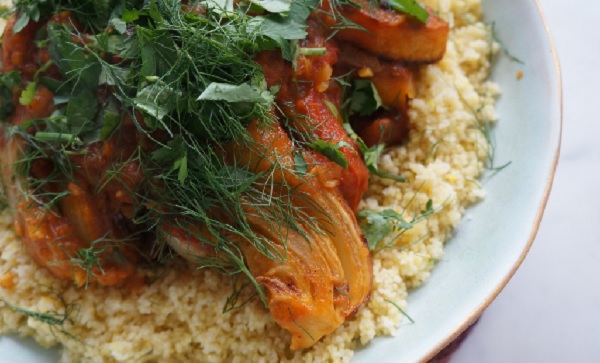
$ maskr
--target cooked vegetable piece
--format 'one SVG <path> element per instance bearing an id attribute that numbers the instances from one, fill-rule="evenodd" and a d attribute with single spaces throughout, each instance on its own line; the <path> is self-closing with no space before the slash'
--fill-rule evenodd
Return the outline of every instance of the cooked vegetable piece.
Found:
<path id="1" fill-rule="evenodd" d="M 425 24 L 407 14 L 374 6 L 367 0 L 352 1 L 353 5 L 343 5 L 340 10 L 340 15 L 364 28 L 362 29 L 348 28 L 338 30 L 335 38 L 349 42 L 385 58 L 418 63 L 432 63 L 440 60 L 445 52 L 449 29 L 448 24 L 439 18 L 428 8 L 429 16 Z M 331 26 L 337 22 L 334 18 L 324 15 L 325 22 Z M 327 10 L 330 5 L 326 2 L 322 7 Z"/>
<path id="2" fill-rule="evenodd" d="M 335 70 L 336 74 L 350 74 L 355 78 L 354 85 L 358 82 L 370 84 L 376 89 L 379 100 L 381 108 L 375 109 L 367 107 L 369 103 L 364 96 L 356 102 L 350 103 L 350 121 L 355 132 L 360 136 L 367 146 L 372 146 L 382 143 L 389 146 L 400 144 L 405 141 L 408 133 L 408 119 L 407 115 L 409 100 L 414 97 L 415 89 L 415 66 L 408 66 L 399 62 L 381 59 L 373 54 L 345 42 L 339 42 L 340 54 Z"/>
<path id="3" fill-rule="evenodd" d="M 13 32 L 17 20 L 17 16 L 13 16 L 7 20 L 2 43 L 2 74 L 14 70 L 21 70 L 24 78 L 29 78 L 36 72 L 38 67 L 31 56 L 36 47 L 33 41 L 36 33 L 41 27 L 40 23 L 31 22 L 24 28 L 17 32 Z"/>
<path id="4" fill-rule="evenodd" d="M 310 25 L 307 38 L 301 42 L 301 46 L 309 49 L 326 48 L 327 53 L 316 56 L 299 56 L 295 70 L 290 62 L 286 62 L 275 52 L 263 52 L 255 59 L 263 68 L 267 82 L 269 86 L 277 85 L 281 86 L 276 99 L 286 117 L 286 125 L 304 141 L 309 144 L 315 140 L 321 140 L 335 146 L 347 163 L 347 167 L 342 172 L 339 179 L 341 192 L 352 210 L 356 210 L 361 199 L 368 186 L 368 171 L 364 163 L 356 142 L 348 136 L 342 125 L 343 121 L 339 111 L 341 98 L 336 95 L 337 89 L 331 85 L 331 77 L 333 73 L 333 67 L 337 61 L 337 48 L 328 38 L 328 30 L 322 26 L 317 18 L 312 17 L 307 20 Z"/>
<path id="5" fill-rule="evenodd" d="M 355 131 L 369 148 L 379 144 L 390 145 L 398 145 L 406 141 L 408 134 L 408 127 L 406 121 L 397 115 L 389 113 L 384 113 L 374 120 L 361 118 L 352 120 L 352 126 Z M 389 114 L 386 118 L 385 114 Z"/>
<path id="6" fill-rule="evenodd" d="M 292 349 L 308 347 L 340 325 L 346 317 L 354 313 L 370 294 L 372 271 L 370 255 L 361 231 L 352 212 L 343 199 L 337 187 L 339 167 L 331 162 L 320 163 L 312 167 L 309 175 L 302 179 L 287 170 L 293 170 L 295 163 L 293 154 L 294 148 L 290 140 L 278 124 L 262 127 L 253 122 L 248 129 L 257 149 L 251 150 L 237 147 L 233 149 L 236 161 L 255 166 L 254 172 L 269 170 L 276 158 L 283 168 L 277 177 L 284 179 L 295 205 L 313 216 L 319 226 L 319 230 L 310 232 L 307 237 L 290 230 L 280 231 L 263 220 L 252 218 L 252 213 L 248 213 L 252 227 L 267 238 L 277 241 L 278 248 L 285 248 L 287 258 L 285 262 L 277 262 L 267 258 L 253 249 L 243 244 L 246 261 L 253 275 L 264 285 L 268 292 L 269 306 L 277 322 L 292 334 Z"/>
<path id="7" fill-rule="evenodd" d="M 110 152 L 110 143 L 105 144 L 103 149 L 85 155 L 73 153 L 73 158 L 81 158 L 82 171 L 70 180 L 49 178 L 56 166 L 48 159 L 27 160 L 25 156 L 26 145 L 24 136 L 35 138 L 38 131 L 32 127 L 21 129 L 22 135 L 10 135 L 6 125 L 0 131 L 0 164 L 2 168 L 3 189 L 8 198 L 9 205 L 14 212 L 16 229 L 29 253 L 38 264 L 47 268 L 58 278 L 74 280 L 77 285 L 95 281 L 105 285 L 114 285 L 122 282 L 134 272 L 135 256 L 125 242 L 117 244 L 113 241 L 126 238 L 131 231 L 125 231 L 114 219 L 118 212 L 109 210 L 119 189 L 124 196 L 121 183 L 115 188 L 113 183 L 101 194 L 90 193 L 94 183 L 101 183 L 108 164 L 112 164 L 122 155 L 121 150 Z M 33 38 L 40 27 L 38 23 L 30 22 L 17 35 L 12 32 L 15 17 L 13 17 L 5 31 L 2 48 L 3 72 L 18 70 L 25 79 L 23 83 L 12 90 L 14 100 L 12 113 L 5 120 L 15 128 L 32 120 L 47 118 L 54 109 L 53 93 L 43 86 L 30 81 L 37 72 L 36 58 L 40 52 L 34 45 Z M 26 87 L 31 88 L 34 92 L 27 102 L 16 102 Z M 45 194 L 56 196 L 64 192 L 56 206 Z M 37 183 L 35 191 L 30 185 L 32 180 L 42 181 Z M 91 171 L 99 168 L 103 171 L 99 174 Z"/>
<path id="8" fill-rule="evenodd" d="M 23 147 L 19 139 L 9 138 L 3 131 L 0 137 L 0 162 L 3 166 L 2 173 L 4 191 L 14 212 L 16 230 L 22 240 L 25 247 L 36 263 L 47 268 L 58 278 L 72 280 L 79 286 L 96 281 L 104 285 L 113 285 L 121 283 L 134 272 L 134 266 L 129 259 L 133 259 L 130 252 L 122 251 L 124 244 L 112 245 L 105 243 L 93 244 L 95 236 L 105 237 L 111 231 L 103 211 L 99 210 L 88 193 L 83 192 L 76 184 L 70 184 L 72 189 L 78 190 L 61 202 L 62 211 L 69 211 L 65 214 L 56 208 L 40 204 L 38 198 L 32 198 L 23 193 L 27 183 L 19 177 L 16 169 L 18 161 L 23 159 Z"/>
<path id="9" fill-rule="evenodd" d="M 353 214 L 340 193 L 337 180 L 340 174 L 340 166 L 322 157 L 317 164 L 310 165 L 310 171 L 302 177 L 292 171 L 296 166 L 294 152 L 303 152 L 297 149 L 279 124 L 262 125 L 255 121 L 247 129 L 252 142 L 230 143 L 225 148 L 229 161 L 249 167 L 252 173 L 268 175 L 276 197 L 290 199 L 295 208 L 300 209 L 316 222 L 317 228 L 301 226 L 301 230 L 294 230 L 283 225 L 275 225 L 260 217 L 262 213 L 246 204 L 245 211 L 246 218 L 255 233 L 270 241 L 279 254 L 286 257 L 284 261 L 273 260 L 258 250 L 248 241 L 238 236 L 231 235 L 243 252 L 245 261 L 256 281 L 266 290 L 268 306 L 277 323 L 292 335 L 291 349 L 300 349 L 309 347 L 341 325 L 369 296 L 372 277 L 372 271 L 370 255 L 361 231 Z M 178 252 L 194 263 L 195 258 L 217 253 L 211 246 L 182 231 L 170 229 L 166 241 Z M 313 160 L 319 155 L 306 155 L 306 159 Z M 211 239 L 210 235 L 200 232 L 201 237 Z"/>

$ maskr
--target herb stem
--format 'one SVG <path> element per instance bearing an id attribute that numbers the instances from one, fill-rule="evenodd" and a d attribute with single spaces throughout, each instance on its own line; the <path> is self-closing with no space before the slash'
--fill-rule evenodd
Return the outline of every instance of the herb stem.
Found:
<path id="1" fill-rule="evenodd" d="M 311 56 L 321 56 L 326 54 L 326 48 L 322 47 L 309 48 L 307 47 L 302 47 L 300 48 L 299 49 L 299 53 L 300 55 Z"/>
<path id="2" fill-rule="evenodd" d="M 82 145 L 82 141 L 79 138 L 72 134 L 60 133 L 50 132 L 36 131 L 35 138 L 39 141 L 53 142 L 62 143 L 69 143 L 73 145 Z"/>

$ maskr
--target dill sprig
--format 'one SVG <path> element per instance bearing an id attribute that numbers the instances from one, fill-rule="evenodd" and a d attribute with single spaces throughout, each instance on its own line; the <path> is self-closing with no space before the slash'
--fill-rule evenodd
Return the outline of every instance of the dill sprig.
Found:
<path id="1" fill-rule="evenodd" d="M 414 324 L 415 322 L 413 318 L 409 315 L 396 303 L 391 300 L 387 299 L 384 299 L 384 301 L 390 304 L 398 310 L 402 315 L 408 319 L 411 324 Z"/>
<path id="2" fill-rule="evenodd" d="M 4 304 L 5 307 L 13 311 L 48 325 L 50 331 L 53 335 L 58 332 L 70 338 L 76 339 L 78 338 L 74 336 L 65 329 L 65 323 L 72 322 L 71 318 L 77 307 L 76 305 L 67 303 L 63 296 L 62 296 L 57 292 L 53 291 L 49 291 L 49 293 L 55 296 L 59 301 L 61 305 L 61 309 L 42 312 L 27 309 L 11 304 L 7 300 L 0 299 L 0 303 Z"/>

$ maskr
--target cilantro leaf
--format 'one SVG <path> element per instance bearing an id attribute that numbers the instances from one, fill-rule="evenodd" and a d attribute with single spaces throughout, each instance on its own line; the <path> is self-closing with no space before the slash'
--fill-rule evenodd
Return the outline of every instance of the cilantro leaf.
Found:
<path id="1" fill-rule="evenodd" d="M 423 23 L 427 22 L 429 14 L 422 4 L 415 0 L 388 0 L 388 3 L 391 8 L 397 11 L 408 14 L 414 17 Z"/>
<path id="2" fill-rule="evenodd" d="M 102 121 L 102 127 L 100 133 L 100 140 L 107 140 L 111 134 L 117 127 L 119 124 L 121 119 L 120 115 L 111 111 L 104 110 Z"/>
<path id="3" fill-rule="evenodd" d="M 369 171 L 373 173 L 378 171 L 378 163 L 381 156 L 384 150 L 384 144 L 378 144 L 363 151 L 363 158 L 366 165 Z"/>
<path id="4" fill-rule="evenodd" d="M 19 14 L 17 19 L 13 27 L 13 32 L 17 33 L 23 30 L 27 26 L 30 21 L 38 22 L 44 15 L 44 17 L 48 16 L 50 10 L 56 6 L 52 0 L 12 0 L 17 14 Z"/>
<path id="5" fill-rule="evenodd" d="M 30 82 L 26 87 L 21 93 L 19 100 L 19 103 L 24 106 L 26 106 L 30 104 L 33 100 L 34 99 L 37 87 L 37 82 Z"/>
<path id="6" fill-rule="evenodd" d="M 177 171 L 177 177 L 179 182 L 183 184 L 188 176 L 188 170 L 187 147 L 182 137 L 178 136 L 169 142 L 165 146 L 154 151 L 151 157 L 153 160 L 161 165 L 171 165 L 171 172 Z"/>
<path id="7" fill-rule="evenodd" d="M 348 147 L 353 147 L 346 142 L 339 142 L 335 144 L 330 143 L 323 140 L 316 140 L 311 143 L 307 145 L 314 150 L 322 154 L 330 160 L 334 162 L 339 165 L 345 169 L 347 169 L 349 165 L 348 161 L 343 153 L 340 148 L 345 146 Z"/>
<path id="8" fill-rule="evenodd" d="M 135 28 L 141 54 L 142 67 L 140 73 L 144 77 L 165 74 L 169 73 L 173 66 L 177 61 L 179 54 L 178 48 L 169 32 L 163 29 L 148 29 L 139 26 Z"/>
<path id="9" fill-rule="evenodd" d="M 372 175 L 375 175 L 381 178 L 393 180 L 397 182 L 406 182 L 406 178 L 402 176 L 386 172 L 379 170 L 378 166 L 379 160 L 385 149 L 385 144 L 377 144 L 372 147 L 367 149 L 363 151 L 363 157 L 365 164 Z"/>
<path id="10" fill-rule="evenodd" d="M 362 224 L 361 228 L 367 240 L 369 248 L 372 252 L 376 248 L 379 243 L 392 232 L 392 227 L 389 222 L 389 219 L 385 215 L 386 211 L 382 212 L 377 212 L 369 210 L 363 210 L 358 213 L 358 216 L 365 219 L 366 223 Z"/>
<path id="11" fill-rule="evenodd" d="M 127 28 L 126 22 L 119 18 L 112 18 L 109 23 L 109 25 L 112 25 L 118 33 L 122 34 L 126 32 Z"/>
<path id="12" fill-rule="evenodd" d="M 104 37 L 97 36 L 95 37 L 98 47 L 103 51 L 108 53 L 115 54 L 120 56 L 124 59 L 135 59 L 140 55 L 140 51 L 138 43 L 135 37 L 123 35 L 109 35 Z M 103 35 L 108 33 L 102 33 Z M 123 69 L 124 71 L 127 69 Z"/>
<path id="13" fill-rule="evenodd" d="M 187 154 L 185 154 L 175 161 L 173 165 L 173 169 L 178 170 L 178 181 L 182 184 L 184 184 L 186 177 L 187 179 L 188 173 L 187 158 Z"/>
<path id="14" fill-rule="evenodd" d="M 47 88 L 53 93 L 56 95 L 60 95 L 64 94 L 65 88 L 61 86 L 63 86 L 63 82 L 59 80 L 54 79 L 54 78 L 43 76 L 39 78 L 39 83 Z"/>
<path id="15" fill-rule="evenodd" d="M 29 14 L 25 13 L 21 13 L 17 19 L 13 27 L 13 31 L 15 34 L 18 33 L 24 29 L 28 24 L 30 20 L 30 18 Z"/>
<path id="16" fill-rule="evenodd" d="M 69 123 L 70 129 L 76 135 L 94 130 L 95 128 L 95 124 L 94 120 L 98 107 L 98 101 L 95 93 L 87 90 L 83 90 L 80 92 L 70 97 L 65 110 L 65 115 Z"/>
<path id="17" fill-rule="evenodd" d="M 280 13 L 289 14 L 292 3 L 292 0 L 250 0 L 251 4 L 255 5 L 262 9 L 271 13 Z"/>
<path id="18" fill-rule="evenodd" d="M 358 213 L 358 217 L 362 219 L 361 224 L 361 228 L 367 240 L 370 250 L 376 252 L 386 248 L 390 248 L 397 238 L 418 223 L 436 212 L 433 206 L 433 202 L 430 198 L 426 204 L 425 209 L 422 210 L 409 221 L 408 221 L 399 213 L 391 209 L 380 211 L 366 210 L 362 210 Z M 395 231 L 395 235 L 389 236 Z"/>
<path id="19" fill-rule="evenodd" d="M 345 130 L 349 137 L 357 143 L 359 147 L 359 150 L 364 154 L 368 149 L 367 145 L 364 142 L 352 128 L 351 124 L 347 122 L 343 124 L 344 131 Z"/>
<path id="20" fill-rule="evenodd" d="M 295 168 L 298 173 L 302 175 L 307 173 L 308 169 L 307 163 L 305 158 L 303 154 L 302 153 L 298 151 L 294 151 L 293 155 L 294 155 Z"/>
<path id="21" fill-rule="evenodd" d="M 296 41 L 306 38 L 307 34 L 306 29 L 307 29 L 306 20 L 310 14 L 312 8 L 317 4 L 317 0 L 298 0 L 292 2 L 288 16 L 281 14 L 271 14 L 267 16 L 259 16 L 255 17 L 249 21 L 249 30 L 259 36 L 271 40 L 271 45 L 267 41 L 267 46 L 263 46 L 264 49 L 280 48 L 282 51 L 282 57 L 287 60 L 293 61 L 296 53 L 294 46 Z"/>
<path id="22" fill-rule="evenodd" d="M 164 19 L 163 15 L 158 6 L 157 2 L 154 0 L 150 0 L 149 6 L 146 10 L 146 13 L 151 17 L 154 22 L 158 24 L 162 23 Z M 162 6 L 162 2 L 161 0 L 161 4 Z M 229 0 L 224 0 L 227 1 Z"/>
<path id="23" fill-rule="evenodd" d="M 145 87 L 138 91 L 136 96 L 133 100 L 136 107 L 146 112 L 146 113 L 161 122 L 167 114 L 174 110 L 177 104 L 177 93 L 171 88 L 166 85 L 162 82 L 157 82 Z M 155 128 L 157 125 L 152 125 L 151 120 L 144 119 L 149 127 Z"/>
<path id="24" fill-rule="evenodd" d="M 239 85 L 235 85 L 224 83 L 213 82 L 207 87 L 197 99 L 200 101 L 225 101 L 235 103 L 245 102 L 269 105 L 274 101 L 274 97 L 269 90 L 263 89 L 257 86 L 253 86 L 248 83 L 243 83 Z"/>
<path id="25" fill-rule="evenodd" d="M 378 168 L 379 159 L 385 150 L 385 144 L 378 144 L 369 148 L 359 136 L 354 131 L 349 123 L 344 123 L 343 126 L 349 137 L 355 141 L 358 145 L 364 161 L 370 174 L 383 178 L 393 180 L 399 182 L 406 182 L 406 178 L 400 175 L 397 175 L 381 171 Z"/>
<path id="26" fill-rule="evenodd" d="M 100 119 L 98 123 L 101 125 L 99 137 L 100 140 L 107 140 L 120 123 L 121 119 L 121 115 L 119 111 L 119 108 L 116 102 L 113 98 L 110 98 L 108 102 L 103 107 L 100 115 Z"/>
<path id="27" fill-rule="evenodd" d="M 204 3 L 208 10 L 221 15 L 225 17 L 229 16 L 229 14 L 233 14 L 234 6 L 234 0 L 205 0 Z"/>
<path id="28" fill-rule="evenodd" d="M 75 94 L 84 89 L 94 91 L 98 85 L 99 76 L 101 71 L 101 66 L 96 58 L 87 56 L 83 47 L 73 41 L 71 33 L 61 25 L 52 24 L 48 26 L 49 38 L 48 50 L 53 61 L 72 88 L 72 93 Z"/>
<path id="29" fill-rule="evenodd" d="M 374 85 L 370 80 L 362 79 L 355 79 L 353 82 L 349 107 L 349 112 L 351 115 L 356 114 L 363 116 L 368 116 L 374 112 L 382 106 L 382 101 Z"/>
<path id="30" fill-rule="evenodd" d="M 336 105 L 330 101 L 328 100 L 324 100 L 324 102 L 328 109 L 333 115 L 336 119 L 339 119 L 341 116 L 339 111 Z"/>
<path id="31" fill-rule="evenodd" d="M 139 19 L 139 14 L 138 10 L 134 9 L 129 9 L 131 10 L 124 10 L 122 14 L 121 20 L 122 20 L 127 23 L 133 22 Z"/>
<path id="32" fill-rule="evenodd" d="M 161 165 L 170 164 L 179 159 L 186 153 L 186 146 L 184 141 L 181 136 L 177 136 L 172 140 L 168 142 L 166 146 L 159 148 L 152 152 L 151 159 Z"/>

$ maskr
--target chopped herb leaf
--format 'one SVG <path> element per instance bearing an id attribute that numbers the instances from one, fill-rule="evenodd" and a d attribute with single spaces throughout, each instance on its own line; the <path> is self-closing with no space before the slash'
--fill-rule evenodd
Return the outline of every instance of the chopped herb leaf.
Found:
<path id="1" fill-rule="evenodd" d="M 365 164 L 371 174 L 383 178 L 393 180 L 399 182 L 406 182 L 406 178 L 402 176 L 380 171 L 378 167 L 379 160 L 385 149 L 385 144 L 377 144 L 370 148 L 368 148 L 364 142 L 354 131 L 349 123 L 344 123 L 344 127 L 348 135 L 355 141 L 356 141 L 362 154 Z"/>
<path id="2" fill-rule="evenodd" d="M 42 18 L 43 13 L 44 17 L 49 15 L 49 12 L 55 5 L 52 0 L 13 0 L 14 7 L 19 15 L 14 27 L 13 28 L 13 32 L 17 33 L 26 27 L 30 20 L 37 22 Z"/>
<path id="3" fill-rule="evenodd" d="M 403 218 L 402 215 L 393 210 L 389 209 L 380 212 L 376 212 L 371 210 L 363 210 L 359 212 L 358 216 L 365 219 L 366 223 L 361 226 L 369 245 L 370 250 L 374 250 L 384 238 L 391 234 L 394 228 L 410 229 L 413 226 Z"/>
<path id="4" fill-rule="evenodd" d="M 177 61 L 179 54 L 178 49 L 170 33 L 163 29 L 150 29 L 137 26 L 136 33 L 140 48 L 142 65 L 140 74 L 143 76 L 153 76 L 170 73 L 169 72 Z"/>
<path id="5" fill-rule="evenodd" d="M 115 28 L 115 30 L 121 34 L 125 33 L 127 29 L 127 27 L 126 22 L 121 19 L 117 18 L 112 18 L 109 23 L 111 25 Z"/>
<path id="6" fill-rule="evenodd" d="M 344 128 L 349 137 L 354 140 L 358 144 L 360 151 L 364 154 L 368 149 L 367 145 L 364 142 L 352 128 L 351 124 L 346 122 L 343 125 Z"/>
<path id="7" fill-rule="evenodd" d="M 162 121 L 165 116 L 175 108 L 176 104 L 176 99 L 177 95 L 175 91 L 161 82 L 159 83 L 154 83 L 141 89 L 133 100 L 137 107 L 159 121 Z M 152 123 L 151 120 L 146 120 L 149 127 L 155 128 L 157 125 Z"/>
<path id="8" fill-rule="evenodd" d="M 420 21 L 426 23 L 429 17 L 429 13 L 421 3 L 415 0 L 388 0 L 388 3 L 391 8 L 397 11 L 405 13 L 414 17 Z"/>
<path id="9" fill-rule="evenodd" d="M 65 111 L 65 115 L 68 119 L 71 131 L 78 135 L 81 133 L 92 131 L 95 127 L 94 119 L 98 108 L 98 102 L 95 93 L 87 90 L 83 90 L 80 92 L 70 97 Z"/>
<path id="10" fill-rule="evenodd" d="M 358 217 L 363 219 L 364 223 L 360 224 L 369 246 L 370 250 L 377 252 L 385 248 L 392 246 L 396 239 L 419 222 L 425 219 L 434 213 L 433 204 L 432 200 L 428 200 L 425 209 L 408 221 L 401 214 L 391 209 L 381 211 L 363 210 L 358 213 Z"/>
<path id="11" fill-rule="evenodd" d="M 101 131 L 100 136 L 100 140 L 107 140 L 111 134 L 116 128 L 120 122 L 120 115 L 110 111 L 105 111 L 104 114 Z"/>
<path id="12" fill-rule="evenodd" d="M 96 58 L 87 56 L 84 48 L 73 41 L 73 35 L 65 27 L 51 23 L 48 27 L 49 39 L 48 50 L 54 63 L 59 69 L 63 76 L 72 86 L 72 93 L 77 94 L 80 90 L 85 89 L 95 92 L 98 82 L 101 69 L 100 64 Z"/>
<path id="13" fill-rule="evenodd" d="M 274 98 L 270 91 L 245 83 L 237 85 L 213 82 L 207 87 L 196 100 L 225 101 L 233 103 L 244 102 L 258 103 L 261 104 L 268 105 L 272 104 Z"/>
<path id="14" fill-rule="evenodd" d="M 329 110 L 334 116 L 334 117 L 339 119 L 340 118 L 340 114 L 338 109 L 335 104 L 328 100 L 324 100 L 325 104 Z"/>
<path id="15" fill-rule="evenodd" d="M 129 23 L 133 22 L 139 19 L 139 12 L 135 9 L 131 9 L 129 10 L 124 10 L 121 18 L 124 22 Z"/>
<path id="16" fill-rule="evenodd" d="M 33 100 L 34 99 L 37 87 L 37 83 L 35 82 L 30 82 L 22 92 L 19 99 L 19 103 L 24 106 L 26 106 L 30 104 Z"/>
<path id="17" fill-rule="evenodd" d="M 370 173 L 377 176 L 381 178 L 393 180 L 399 182 L 406 182 L 406 178 L 400 175 L 393 174 L 381 171 L 378 167 L 379 160 L 381 156 L 384 151 L 384 144 L 378 144 L 364 151 L 363 156 L 366 165 Z"/>
<path id="18" fill-rule="evenodd" d="M 370 172 L 373 173 L 378 171 L 378 165 L 379 159 L 384 150 L 384 144 L 378 144 L 366 150 L 363 153 L 363 158 L 366 165 Z"/>
<path id="19" fill-rule="evenodd" d="M 346 158 L 343 153 L 340 149 L 342 147 L 353 147 L 345 142 L 339 142 L 335 144 L 330 143 L 322 140 L 316 140 L 311 143 L 308 146 L 314 150 L 322 154 L 330 160 L 334 162 L 344 168 L 344 169 L 348 169 L 349 164 Z"/>
<path id="20" fill-rule="evenodd" d="M 356 114 L 362 116 L 368 116 L 374 112 L 382 106 L 382 101 L 374 85 L 370 80 L 360 79 L 355 79 L 352 84 L 351 96 L 349 106 L 349 112 L 351 115 Z"/>
<path id="21" fill-rule="evenodd" d="M 181 137 L 177 137 L 172 140 L 165 146 L 158 149 L 152 153 L 152 160 L 153 160 L 161 164 L 170 163 L 181 158 L 186 152 L 185 141 Z"/>
<path id="22" fill-rule="evenodd" d="M 204 3 L 209 10 L 218 14 L 222 16 L 227 16 L 227 14 L 232 14 L 234 9 L 234 0 L 205 0 Z"/>
<path id="23" fill-rule="evenodd" d="M 162 165 L 171 165 L 171 172 L 177 171 L 177 179 L 181 185 L 184 183 L 188 176 L 188 164 L 187 147 L 182 137 L 177 137 L 172 140 L 165 146 L 156 150 L 152 154 L 152 159 Z"/>
<path id="24" fill-rule="evenodd" d="M 18 33 L 24 29 L 28 24 L 30 20 L 29 14 L 25 13 L 21 13 L 17 19 L 13 27 L 13 31 L 14 33 Z"/>
<path id="25" fill-rule="evenodd" d="M 299 174 L 306 174 L 308 170 L 308 168 L 307 163 L 305 158 L 301 152 L 295 151 L 294 154 L 294 158 L 296 170 Z"/>
<path id="26" fill-rule="evenodd" d="M 249 29 L 257 35 L 271 40 L 274 44 L 270 45 L 271 49 L 276 47 L 281 48 L 283 58 L 292 62 L 296 53 L 294 49 L 295 40 L 303 39 L 307 36 L 306 27 L 307 29 L 306 20 L 310 14 L 311 8 L 318 2 L 315 0 L 298 0 L 292 2 L 289 13 L 286 17 L 282 14 L 271 14 L 267 16 L 259 16 L 255 17 L 249 21 Z M 268 42 L 265 48 L 269 49 Z"/>
<path id="27" fill-rule="evenodd" d="M 115 101 L 111 99 L 103 108 L 101 114 L 101 119 L 99 123 L 101 124 L 100 134 L 99 136 L 100 140 L 107 140 L 120 123 L 121 119 L 120 113 Z"/>
<path id="28" fill-rule="evenodd" d="M 289 13 L 292 2 L 291 0 L 250 0 L 251 4 L 255 5 L 262 9 L 271 13 L 280 13 L 287 14 Z"/>
<path id="29" fill-rule="evenodd" d="M 187 155 L 185 154 L 180 158 L 178 159 L 174 162 L 173 169 L 178 170 L 178 179 L 181 184 L 183 184 L 188 175 L 187 160 Z"/>
<path id="30" fill-rule="evenodd" d="M 63 88 L 63 82 L 49 77 L 40 77 L 39 82 L 39 83 L 47 88 L 51 92 L 55 94 L 59 94 L 59 93 Z"/>

